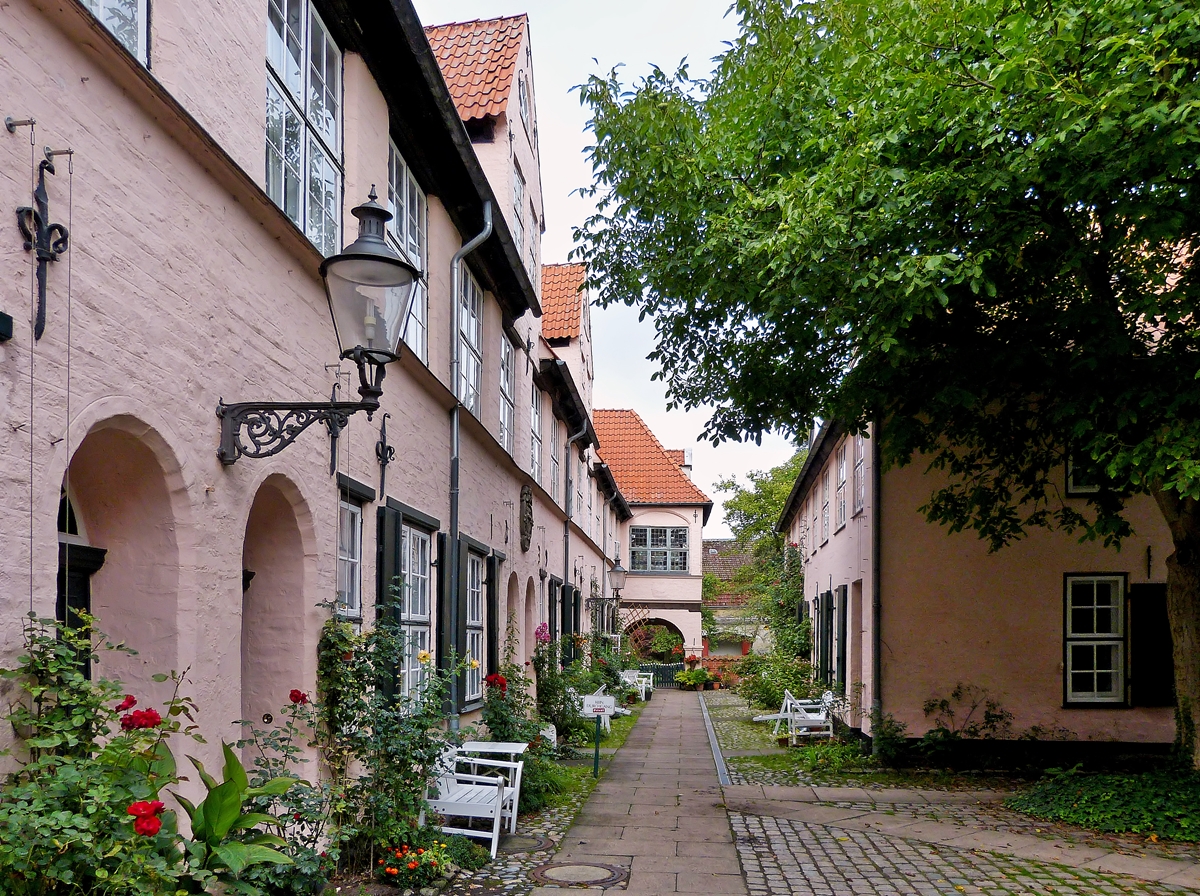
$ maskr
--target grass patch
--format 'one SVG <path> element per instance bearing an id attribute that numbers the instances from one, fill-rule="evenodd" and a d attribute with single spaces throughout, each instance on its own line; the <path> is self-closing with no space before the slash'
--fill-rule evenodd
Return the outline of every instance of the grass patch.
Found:
<path id="1" fill-rule="evenodd" d="M 611 723 L 611 731 L 602 737 L 601 745 L 606 748 L 621 748 L 644 708 L 645 703 L 639 703 L 629 708 L 633 714 L 628 716 L 615 716 Z"/>
<path id="2" fill-rule="evenodd" d="M 1069 771 L 1048 774 L 1027 791 L 1010 798 L 1005 803 L 1011 808 L 1041 819 L 1066 822 L 1102 832 L 1115 833 L 1134 833 L 1185 841 L 1200 841 L 1200 775 L 1187 772 L 1154 771 L 1137 774 L 1088 774 Z"/>

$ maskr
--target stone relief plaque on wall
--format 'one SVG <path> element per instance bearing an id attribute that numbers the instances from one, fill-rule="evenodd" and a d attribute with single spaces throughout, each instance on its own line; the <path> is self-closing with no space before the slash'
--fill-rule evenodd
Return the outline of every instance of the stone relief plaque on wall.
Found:
<path id="1" fill-rule="evenodd" d="M 527 552 L 530 548 L 533 529 L 533 495 L 532 488 L 528 485 L 524 485 L 521 490 L 520 501 L 520 544 L 523 552 Z"/>

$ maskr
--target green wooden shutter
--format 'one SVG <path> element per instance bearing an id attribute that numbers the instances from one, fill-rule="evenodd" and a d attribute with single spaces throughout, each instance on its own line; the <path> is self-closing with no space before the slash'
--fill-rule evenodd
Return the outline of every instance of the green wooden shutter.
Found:
<path id="1" fill-rule="evenodd" d="M 839 688 L 840 692 L 844 694 L 847 676 L 848 604 L 848 587 L 844 585 L 837 587 L 837 605 L 836 609 L 837 621 L 837 639 L 835 681 Z"/>
<path id="2" fill-rule="evenodd" d="M 437 667 L 442 673 L 450 668 L 450 659 L 453 648 L 449 618 L 449 608 L 450 566 L 451 562 L 449 536 L 445 533 L 437 533 L 437 558 L 436 627 L 435 636 Z"/>
<path id="3" fill-rule="evenodd" d="M 548 617 L 549 633 L 552 641 L 557 639 L 559 634 L 558 629 L 557 603 L 559 595 L 560 583 L 553 581 L 550 582 L 548 604 Z"/>
<path id="4" fill-rule="evenodd" d="M 487 577 L 485 594 L 486 600 L 485 630 L 487 662 L 484 674 L 498 673 L 500 664 L 499 655 L 499 638 L 500 629 L 498 592 L 500 587 L 500 560 L 494 556 L 487 557 L 486 573 Z"/>
<path id="5" fill-rule="evenodd" d="M 1133 705 L 1148 707 L 1175 706 L 1173 650 L 1167 608 L 1166 584 L 1152 584 L 1130 585 L 1129 651 L 1128 668 Z"/>
<path id="6" fill-rule="evenodd" d="M 377 563 L 376 620 L 380 619 L 385 613 L 391 611 L 394 620 L 399 621 L 401 610 L 401 600 L 397 589 L 401 583 L 400 578 L 402 574 L 401 540 L 402 518 L 400 512 L 385 506 L 380 506 L 377 511 Z"/>

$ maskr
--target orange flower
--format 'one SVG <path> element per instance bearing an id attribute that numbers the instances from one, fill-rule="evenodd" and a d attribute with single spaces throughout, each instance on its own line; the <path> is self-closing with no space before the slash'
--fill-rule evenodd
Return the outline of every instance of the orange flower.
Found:
<path id="1" fill-rule="evenodd" d="M 381 858 L 378 862 L 379 865 L 383 865 L 385 862 L 385 860 Z"/>
<path id="2" fill-rule="evenodd" d="M 417 848 L 417 854 L 419 855 L 424 854 L 425 849 L 421 848 Z"/>
<path id="3" fill-rule="evenodd" d="M 411 870 L 416 868 L 417 867 L 417 863 L 416 861 L 412 861 L 408 863 L 407 867 Z"/>
<path id="4" fill-rule="evenodd" d="M 398 869 L 393 867 L 387 867 L 384 872 L 393 876 L 399 873 Z"/>

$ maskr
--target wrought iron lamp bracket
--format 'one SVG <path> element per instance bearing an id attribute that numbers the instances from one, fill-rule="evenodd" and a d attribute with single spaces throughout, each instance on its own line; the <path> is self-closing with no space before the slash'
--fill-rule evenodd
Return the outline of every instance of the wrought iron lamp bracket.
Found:
<path id="1" fill-rule="evenodd" d="M 343 358 L 355 361 L 359 370 L 361 400 L 357 402 L 333 401 L 311 403 L 301 402 L 248 402 L 229 404 L 219 401 L 216 412 L 221 421 L 221 440 L 217 455 L 224 465 L 232 465 L 241 457 L 264 458 L 276 455 L 293 443 L 309 427 L 316 422 L 325 423 L 334 441 L 348 424 L 350 415 L 364 410 L 370 419 L 380 406 L 381 384 L 385 372 L 383 364 L 371 359 L 360 348 L 344 352 Z"/>

